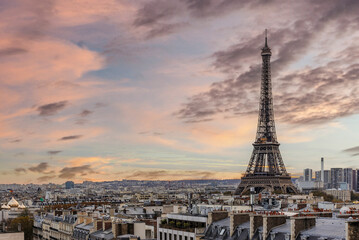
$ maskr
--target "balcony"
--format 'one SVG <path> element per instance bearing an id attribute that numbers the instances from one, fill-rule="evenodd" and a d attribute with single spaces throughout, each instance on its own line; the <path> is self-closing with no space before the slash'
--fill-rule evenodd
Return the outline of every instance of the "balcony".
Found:
<path id="1" fill-rule="evenodd" d="M 161 228 L 175 230 L 177 231 L 188 232 L 199 234 L 203 234 L 205 231 L 205 227 L 201 227 L 185 226 L 179 226 L 171 224 L 160 224 L 159 227 Z"/>

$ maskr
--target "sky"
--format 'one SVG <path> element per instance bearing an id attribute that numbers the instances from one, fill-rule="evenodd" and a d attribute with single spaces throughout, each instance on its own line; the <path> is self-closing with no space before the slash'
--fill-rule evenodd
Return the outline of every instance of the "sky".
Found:
<path id="1" fill-rule="evenodd" d="M 276 126 L 281 153 L 288 172 L 296 177 L 306 168 L 320 169 L 320 157 L 325 157 L 325 168 L 338 167 L 359 168 L 359 14 L 359 1 L 351 0 L 304 1 L 253 0 L 13 0 L 1 0 L 0 5 L 0 183 L 62 183 L 69 180 L 77 182 L 131 179 L 146 180 L 212 179 L 238 179 L 246 169 L 251 153 L 256 131 L 260 84 L 261 48 L 264 43 L 264 30 L 268 28 L 268 43 L 272 50 L 272 80 Z"/>

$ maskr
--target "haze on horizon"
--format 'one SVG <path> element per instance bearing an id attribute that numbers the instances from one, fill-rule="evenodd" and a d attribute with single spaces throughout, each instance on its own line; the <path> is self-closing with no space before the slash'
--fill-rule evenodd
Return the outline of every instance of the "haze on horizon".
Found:
<path id="1" fill-rule="evenodd" d="M 170 1 L 166 0 L 137 1 L 123 0 L 77 0 L 73 1 L 53 0 L 5 0 L 0 2 L 0 62 L 1 79 L 0 84 L 0 183 L 62 183 L 68 180 L 79 182 L 86 180 L 97 181 L 131 179 L 164 180 L 191 179 L 221 179 L 240 178 L 247 166 L 256 132 L 261 62 L 260 50 L 264 43 L 264 29 L 268 29 L 268 43 L 272 50 L 272 77 L 276 126 L 281 151 L 287 170 L 295 176 L 305 168 L 320 169 L 320 157 L 325 157 L 325 167 L 358 167 L 359 147 L 359 16 L 359 2 L 354 0 L 305 1 L 191 0 Z"/>

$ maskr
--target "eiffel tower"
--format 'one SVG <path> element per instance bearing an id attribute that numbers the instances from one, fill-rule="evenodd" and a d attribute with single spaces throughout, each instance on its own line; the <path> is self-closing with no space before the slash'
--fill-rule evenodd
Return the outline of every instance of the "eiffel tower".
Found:
<path id="1" fill-rule="evenodd" d="M 271 79 L 270 62 L 271 50 L 268 46 L 267 39 L 267 29 L 265 32 L 265 44 L 261 51 L 262 61 L 261 88 L 258 123 L 258 124 L 255 142 L 253 144 L 254 148 L 245 174 L 241 179 L 241 182 L 238 187 L 235 194 L 240 195 L 248 191 L 252 186 L 257 193 L 263 190 L 272 191 L 279 191 L 283 193 L 297 193 L 297 190 L 291 181 L 291 177 L 287 172 L 279 150 L 279 145 L 276 134 L 274 118 Z"/>

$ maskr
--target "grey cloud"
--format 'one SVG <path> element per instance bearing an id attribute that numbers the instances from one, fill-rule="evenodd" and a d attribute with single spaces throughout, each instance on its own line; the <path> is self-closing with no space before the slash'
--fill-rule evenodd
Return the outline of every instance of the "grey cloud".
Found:
<path id="1" fill-rule="evenodd" d="M 26 154 L 24 152 L 20 152 L 13 155 L 16 157 L 23 156 Z"/>
<path id="2" fill-rule="evenodd" d="M 298 71 L 293 74 L 282 73 L 285 69 L 307 51 L 314 39 L 322 32 L 328 21 L 340 21 L 343 17 L 357 19 L 353 9 L 358 9 L 358 4 L 352 1 L 347 1 L 344 8 L 336 8 L 343 3 L 330 2 L 323 8 L 319 8 L 320 12 L 309 19 L 296 21 L 290 27 L 270 30 L 269 43 L 273 50 L 272 73 L 274 98 L 276 117 L 283 121 L 296 124 L 320 124 L 337 118 L 359 113 L 359 88 L 357 82 L 359 78 L 359 68 L 355 63 L 344 69 L 341 62 L 349 63 L 353 61 L 353 56 L 359 55 L 358 47 L 350 46 L 335 58 L 336 60 L 320 67 Z M 240 70 L 240 76 L 212 84 L 209 91 L 200 93 L 191 97 L 175 115 L 189 123 L 212 120 L 216 117 L 230 117 L 257 113 L 258 106 L 260 78 L 260 48 L 263 44 L 263 33 L 254 37 L 244 40 L 229 47 L 225 50 L 215 52 L 211 57 L 214 59 L 213 66 L 218 70 L 222 71 L 230 76 Z M 336 111 L 312 111 L 306 114 L 305 109 L 314 109 L 327 107 Z M 335 25 L 337 32 L 346 31 Z M 243 63 L 249 64 L 249 70 L 245 69 Z M 351 15 L 347 16 L 349 11 Z"/>
<path id="3" fill-rule="evenodd" d="M 37 110 L 38 111 L 40 116 L 50 116 L 55 114 L 62 110 L 67 106 L 68 102 L 66 101 L 59 101 L 61 102 L 57 102 L 43 105 L 38 107 Z"/>
<path id="4" fill-rule="evenodd" d="M 22 54 L 28 52 L 26 49 L 17 47 L 10 47 L 8 48 L 0 49 L 0 57 L 6 57 L 14 55 Z"/>
<path id="5" fill-rule="evenodd" d="M 118 173 L 121 174 L 125 174 L 126 179 L 145 180 L 152 180 L 165 179 L 167 178 L 172 180 L 193 179 L 212 179 L 213 177 L 213 172 L 205 171 L 186 171 L 186 173 L 181 172 L 175 173 L 172 171 L 162 170 L 158 170 L 144 171 L 138 170 L 140 171 L 135 171 L 131 173 L 124 172 Z"/>
<path id="6" fill-rule="evenodd" d="M 147 32 L 146 38 L 149 39 L 153 38 L 167 35 L 171 34 L 175 32 L 179 29 L 189 24 L 182 22 L 178 23 L 166 23 L 155 25 L 157 26 L 151 29 Z"/>
<path id="7" fill-rule="evenodd" d="M 18 143 L 22 141 L 22 139 L 21 139 L 17 138 L 19 139 L 14 139 L 9 142 L 11 143 Z"/>
<path id="8" fill-rule="evenodd" d="M 66 167 L 60 170 L 59 175 L 58 177 L 61 178 L 66 179 L 70 179 L 75 177 L 78 175 L 83 176 L 96 173 L 97 172 L 93 170 L 90 165 L 81 165 L 83 166 L 73 167 Z"/>
<path id="9" fill-rule="evenodd" d="M 17 173 L 25 173 L 28 171 L 24 168 L 16 168 L 14 171 Z"/>
<path id="10" fill-rule="evenodd" d="M 159 132 L 153 132 L 152 134 L 155 136 L 165 135 L 163 133 Z"/>
<path id="11" fill-rule="evenodd" d="M 149 133 L 149 131 L 144 131 L 137 133 L 140 135 L 144 135 Z"/>
<path id="12" fill-rule="evenodd" d="M 102 102 L 99 102 L 95 103 L 95 108 L 100 108 L 108 106 L 107 105 L 107 104 Z"/>
<path id="13" fill-rule="evenodd" d="M 82 135 L 73 135 L 69 136 L 65 136 L 57 140 L 60 141 L 65 141 L 78 139 L 82 137 Z"/>
<path id="14" fill-rule="evenodd" d="M 142 8 L 138 10 L 137 17 L 134 22 L 135 27 L 136 26 L 151 26 L 156 24 L 160 21 L 163 20 L 167 20 L 171 18 L 176 12 L 176 8 L 174 2 L 172 1 L 161 0 L 157 0 L 155 1 L 148 1 Z"/>
<path id="15" fill-rule="evenodd" d="M 94 112 L 86 109 L 84 110 L 80 113 L 81 118 L 82 117 L 86 117 L 93 113 Z"/>
<path id="16" fill-rule="evenodd" d="M 126 176 L 126 178 L 131 179 L 150 179 L 148 180 L 159 179 L 157 178 L 162 177 L 167 174 L 167 171 L 165 170 L 159 170 L 155 171 L 148 171 L 150 172 L 144 171 L 136 171 L 132 173 L 131 174 Z"/>
<path id="17" fill-rule="evenodd" d="M 83 125 L 88 122 L 86 119 L 77 119 L 75 122 L 75 124 L 79 125 Z"/>
<path id="18" fill-rule="evenodd" d="M 261 1 L 238 0 L 181 0 L 186 5 L 187 11 L 189 11 L 191 16 L 198 18 L 207 18 L 220 16 L 237 10 L 245 8 L 251 6 L 247 3 L 252 3 L 253 6 L 258 6 L 258 2 L 263 2 Z M 271 3 L 275 1 L 265 1 L 261 6 L 270 5 L 265 3 Z"/>
<path id="19" fill-rule="evenodd" d="M 343 150 L 343 152 L 350 153 L 351 155 L 351 156 L 355 157 L 353 156 L 358 156 L 359 154 L 359 146 L 355 146 L 357 147 L 354 147 Z"/>
<path id="20" fill-rule="evenodd" d="M 138 133 L 140 135 L 150 135 L 157 136 L 164 135 L 164 133 L 160 132 L 155 132 L 157 131 L 153 132 L 147 131 L 143 131 Z"/>
<path id="21" fill-rule="evenodd" d="M 175 32 L 179 29 L 187 25 L 182 19 L 175 19 L 177 15 L 181 15 L 183 11 L 184 7 L 180 2 L 174 1 L 158 0 L 146 2 L 142 8 L 138 10 L 137 16 L 133 24 L 136 27 L 144 27 L 148 30 L 146 34 L 146 39 L 149 39 L 157 37 L 171 34 Z"/>
<path id="22" fill-rule="evenodd" d="M 75 124 L 80 125 L 82 125 L 88 122 L 88 120 L 86 118 L 94 112 L 86 109 L 82 111 L 79 115 L 80 118 L 75 121 Z"/>
<path id="23" fill-rule="evenodd" d="M 50 20 L 54 13 L 55 1 L 53 0 L 44 0 L 40 2 L 34 0 L 33 3 L 28 5 L 30 7 L 26 10 L 33 16 L 25 22 L 23 26 L 19 30 L 19 35 L 26 38 L 33 39 L 41 37 L 45 35 L 47 30 L 50 25 Z"/>
<path id="24" fill-rule="evenodd" d="M 44 162 L 41 163 L 35 166 L 31 167 L 28 168 L 29 171 L 33 172 L 42 173 L 46 172 L 46 171 L 49 167 L 48 163 Z"/>
<path id="25" fill-rule="evenodd" d="M 334 71 L 328 67 L 323 67 L 312 69 L 307 71 L 289 75 L 285 75 L 273 83 L 274 91 L 274 98 L 276 117 L 282 121 L 295 124 L 320 124 L 337 118 L 359 113 L 359 87 L 350 82 L 359 82 L 359 69 L 352 65 L 347 72 L 339 70 Z M 259 81 L 260 77 L 259 74 L 253 79 L 258 79 L 256 84 L 249 84 L 244 81 L 240 82 L 242 85 L 247 86 L 243 89 L 236 81 L 225 82 L 213 85 L 210 91 L 193 97 L 188 104 L 177 113 L 179 117 L 183 118 L 187 122 L 204 121 L 211 117 L 221 114 L 224 116 L 233 116 L 253 114 L 257 114 L 259 93 Z M 352 85 L 350 93 L 345 93 L 346 87 Z M 311 109 L 316 111 L 305 112 L 306 109 Z M 298 89 L 294 94 L 293 89 Z M 319 87 L 312 87 L 317 84 Z M 352 77 L 345 77 L 348 75 Z"/>
<path id="26" fill-rule="evenodd" d="M 52 155 L 56 155 L 62 152 L 61 150 L 50 150 L 52 151 L 48 151 L 47 154 Z"/>
<path id="27" fill-rule="evenodd" d="M 265 8 L 268 12 L 268 7 L 272 7 L 274 11 L 275 3 L 284 4 L 283 2 L 274 0 L 269 1 L 257 0 L 259 1 L 241 0 L 185 0 L 175 1 L 154 0 L 150 1 L 147 1 L 138 11 L 135 19 L 133 23 L 134 27 L 144 27 L 148 29 L 147 38 L 151 38 L 171 34 L 187 26 L 189 26 L 192 19 L 198 20 L 218 17 L 226 14 L 232 12 L 247 8 Z"/>
<path id="28" fill-rule="evenodd" d="M 53 179 L 57 177 L 55 176 L 42 176 L 36 179 L 39 181 L 42 182 L 48 182 Z"/>

